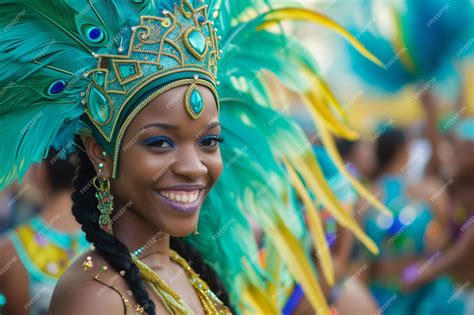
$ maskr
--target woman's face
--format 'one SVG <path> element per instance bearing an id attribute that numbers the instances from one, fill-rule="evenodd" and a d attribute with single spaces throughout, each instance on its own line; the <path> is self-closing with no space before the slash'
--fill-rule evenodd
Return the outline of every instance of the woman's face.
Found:
<path id="1" fill-rule="evenodd" d="M 197 227 L 200 208 L 204 200 L 222 172 L 222 161 L 218 143 L 221 131 L 215 99 L 211 91 L 206 86 L 198 86 L 204 101 L 204 111 L 198 119 L 193 119 L 187 114 L 184 103 L 185 95 L 188 86 L 180 86 L 163 93 L 144 108 L 133 120 L 127 129 L 122 142 L 117 180 L 111 181 L 112 194 L 123 204 L 133 201 L 132 208 L 136 213 L 161 231 L 177 237 L 190 234 Z"/>

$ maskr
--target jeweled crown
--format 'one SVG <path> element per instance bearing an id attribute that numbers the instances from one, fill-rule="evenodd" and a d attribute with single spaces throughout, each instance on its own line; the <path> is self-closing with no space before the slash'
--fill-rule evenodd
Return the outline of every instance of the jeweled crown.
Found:
<path id="1" fill-rule="evenodd" d="M 214 87 L 218 84 L 217 77 L 217 62 L 219 58 L 218 37 L 212 21 L 208 20 L 207 13 L 207 4 L 196 9 L 186 0 L 182 0 L 175 4 L 173 12 L 164 9 L 159 16 L 141 16 L 139 25 L 134 26 L 129 30 L 130 38 L 126 39 L 122 38 L 116 54 L 94 54 L 98 61 L 98 65 L 96 69 L 89 71 L 86 75 L 91 81 L 84 96 L 83 102 L 86 107 L 83 121 L 91 127 L 93 134 L 107 151 L 114 156 L 114 170 L 118 156 L 118 148 L 126 126 L 122 126 L 132 112 L 150 93 L 161 89 L 177 82 L 184 84 L 200 83 L 208 86 L 217 94 Z M 186 104 L 188 113 L 192 114 L 198 110 L 195 105 Z M 189 91 L 190 98 L 194 99 L 200 96 Z M 124 47 L 123 42 L 127 42 L 128 47 Z M 91 34 L 91 36 L 100 36 L 100 34 Z"/>

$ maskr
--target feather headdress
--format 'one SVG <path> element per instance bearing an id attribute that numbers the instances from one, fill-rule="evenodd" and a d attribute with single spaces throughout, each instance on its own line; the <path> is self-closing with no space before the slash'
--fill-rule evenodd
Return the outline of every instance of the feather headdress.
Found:
<path id="1" fill-rule="evenodd" d="M 318 73 L 315 62 L 306 50 L 279 26 L 282 21 L 323 24 L 341 34 L 369 59 L 380 64 L 360 43 L 335 22 L 313 11 L 296 7 L 273 8 L 271 1 L 187 0 L 56 0 L 0 0 L 0 27 L 3 31 L 0 41 L 0 80 L 1 84 L 0 113 L 1 150 L 0 163 L 0 189 L 23 176 L 31 164 L 43 160 L 51 146 L 66 153 L 74 150 L 73 135 L 80 133 L 91 133 L 118 160 L 115 150 L 121 136 L 114 127 L 123 125 L 131 110 L 148 95 L 150 89 L 132 101 L 120 94 L 112 95 L 120 86 L 125 94 L 136 89 L 129 82 L 140 82 L 139 92 L 152 85 L 144 79 L 154 77 L 154 72 L 165 71 L 168 79 L 152 88 L 178 80 L 191 84 L 197 72 L 200 80 L 215 88 L 220 102 L 220 118 L 226 140 L 221 149 L 225 165 L 223 175 L 204 203 L 200 218 L 200 235 L 186 238 L 216 270 L 230 292 L 232 301 L 241 310 L 267 314 L 277 312 L 285 302 L 276 298 L 284 269 L 301 286 L 314 309 L 327 310 L 308 248 L 302 240 L 307 233 L 295 196 L 304 202 L 308 218 L 309 234 L 314 241 L 325 278 L 330 284 L 334 283 L 334 274 L 321 220 L 316 209 L 323 205 L 341 225 L 353 231 L 372 252 L 377 252 L 377 247 L 364 233 L 347 210 L 343 208 L 326 180 L 310 143 L 298 125 L 289 117 L 273 108 L 271 100 L 274 93 L 265 83 L 262 74 L 265 70 L 274 73 L 286 87 L 298 93 L 305 102 L 318 129 L 321 139 L 333 161 L 360 194 L 386 211 L 346 170 L 336 151 L 331 134 L 354 139 L 357 135 L 344 124 L 344 112 Z M 265 248 L 269 262 L 263 268 L 258 262 L 258 250 L 248 222 L 248 214 L 258 220 L 266 235 Z M 152 49 L 156 39 L 164 49 L 156 65 L 147 64 L 146 54 L 156 55 Z M 189 66 L 190 59 L 194 66 L 182 76 L 170 78 L 168 70 Z M 185 32 L 167 32 L 176 20 L 187 27 Z M 134 40 L 141 33 L 140 45 L 152 47 L 138 52 Z M 121 64 L 123 56 L 133 64 Z"/>

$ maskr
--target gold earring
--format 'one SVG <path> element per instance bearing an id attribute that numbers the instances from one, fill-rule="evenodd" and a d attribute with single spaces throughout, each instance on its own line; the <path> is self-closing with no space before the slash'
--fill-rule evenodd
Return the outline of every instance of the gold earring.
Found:
<path id="1" fill-rule="evenodd" d="M 98 201 L 98 209 L 100 213 L 99 220 L 99 224 L 102 229 L 109 234 L 113 234 L 112 225 L 111 215 L 113 210 L 113 197 L 110 193 L 110 180 L 101 176 L 104 165 L 101 161 L 98 166 L 99 170 L 98 176 L 94 176 L 93 183 L 97 191 L 95 195 Z"/>

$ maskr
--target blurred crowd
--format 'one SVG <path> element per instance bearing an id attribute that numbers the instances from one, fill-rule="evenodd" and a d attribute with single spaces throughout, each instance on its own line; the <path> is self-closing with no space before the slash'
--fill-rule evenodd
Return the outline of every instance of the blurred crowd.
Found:
<path id="1" fill-rule="evenodd" d="M 356 141 L 340 139 L 337 143 L 338 149 L 346 164 L 346 168 L 389 208 L 394 216 L 389 216 L 377 210 L 365 200 L 356 198 L 351 211 L 369 237 L 379 246 L 379 255 L 372 254 L 342 227 L 330 228 L 334 224 L 330 216 L 326 216 L 326 232 L 336 270 L 337 283 L 334 287 L 325 289 L 328 300 L 333 306 L 335 314 L 388 314 L 392 315 L 413 314 L 474 314 L 474 265 L 474 118 L 454 116 L 440 124 L 434 105 L 428 100 L 424 105 L 427 112 L 426 121 L 419 125 L 407 128 L 398 127 L 390 120 L 381 123 L 372 135 Z M 302 297 L 299 304 L 287 314 L 314 314 L 307 302 Z M 339 175 L 337 171 L 331 178 L 335 179 Z"/>
<path id="2" fill-rule="evenodd" d="M 379 246 L 380 254 L 372 255 L 345 229 L 337 225 L 331 215 L 321 209 L 336 273 L 336 285 L 331 288 L 323 283 L 327 299 L 332 306 L 335 314 L 421 314 L 474 314 L 474 269 L 472 264 L 474 254 L 474 119 L 460 116 L 451 128 L 443 128 L 428 119 L 422 127 L 400 128 L 389 122 L 382 123 L 372 136 L 353 141 L 338 139 L 337 146 L 340 154 L 346 163 L 346 168 L 392 211 L 392 217 L 375 210 L 367 201 L 360 199 L 349 189 L 343 189 L 343 178 L 336 167 L 324 163 L 324 151 L 315 141 L 314 150 L 341 202 L 345 203 L 369 237 Z M 65 160 L 59 158 L 60 153 L 52 150 L 44 163 L 33 167 L 22 182 L 9 187 L 0 193 L 0 281 L 1 303 L 8 301 L 5 314 L 47 314 L 48 305 L 56 280 L 78 253 L 87 250 L 88 245 L 70 211 L 72 186 L 75 168 L 74 154 Z M 297 283 L 285 310 L 286 314 L 315 314 Z M 257 239 L 262 237 L 257 221 L 253 222 Z"/>

